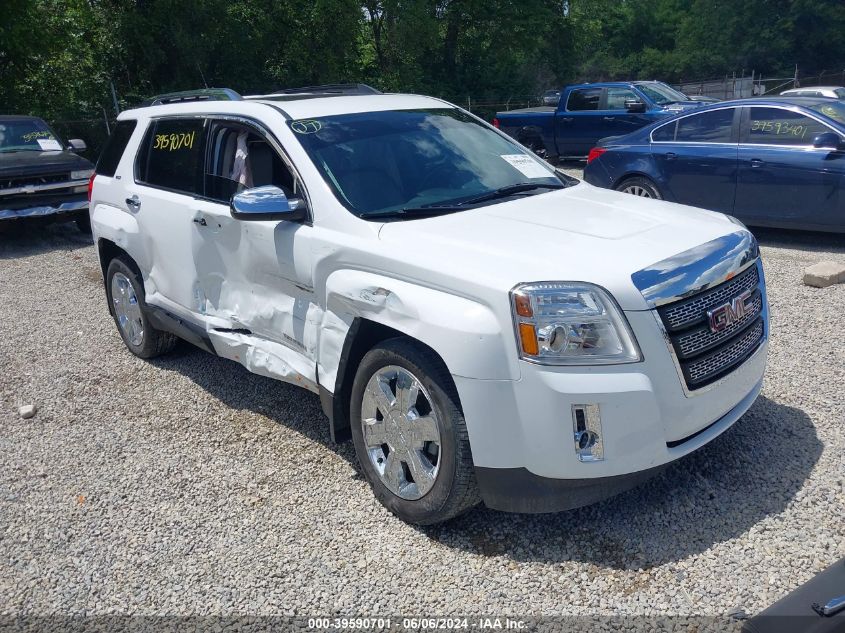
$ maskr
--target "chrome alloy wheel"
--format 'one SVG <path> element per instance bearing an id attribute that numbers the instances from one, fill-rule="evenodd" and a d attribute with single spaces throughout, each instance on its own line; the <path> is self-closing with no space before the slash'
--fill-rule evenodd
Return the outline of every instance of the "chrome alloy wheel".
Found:
<path id="1" fill-rule="evenodd" d="M 132 345 L 137 347 L 142 345 L 144 337 L 144 330 L 141 310 L 136 293 L 129 279 L 122 272 L 118 272 L 113 275 L 111 283 L 111 295 L 115 317 L 127 341 Z"/>
<path id="2" fill-rule="evenodd" d="M 620 190 L 625 193 L 641 197 L 649 198 L 653 197 L 649 191 L 645 188 L 639 185 L 629 185 Z"/>
<path id="3" fill-rule="evenodd" d="M 384 485 L 393 493 L 403 499 L 414 500 L 421 498 L 433 487 L 439 472 L 441 449 L 441 441 L 437 416 L 428 392 L 414 375 L 402 367 L 391 365 L 382 368 L 372 376 L 365 387 L 361 410 L 361 420 L 364 443 L 371 463 Z"/>

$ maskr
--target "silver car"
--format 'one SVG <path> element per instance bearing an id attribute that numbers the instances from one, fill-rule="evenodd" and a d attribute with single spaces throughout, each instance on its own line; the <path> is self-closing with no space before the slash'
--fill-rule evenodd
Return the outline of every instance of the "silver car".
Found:
<path id="1" fill-rule="evenodd" d="M 805 97 L 826 97 L 845 100 L 845 87 L 833 86 L 815 86 L 811 87 L 790 89 L 780 93 L 782 96 Z"/>

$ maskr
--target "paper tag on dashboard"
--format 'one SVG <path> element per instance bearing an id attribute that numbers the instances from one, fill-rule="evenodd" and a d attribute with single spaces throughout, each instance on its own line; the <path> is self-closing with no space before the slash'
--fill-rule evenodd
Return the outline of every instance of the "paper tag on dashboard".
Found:
<path id="1" fill-rule="evenodd" d="M 526 154 L 512 154 L 508 155 L 500 155 L 500 157 L 528 178 L 547 178 L 554 177 L 551 171 Z"/>
<path id="2" fill-rule="evenodd" d="M 59 142 L 55 139 L 42 139 L 38 138 L 40 139 L 36 139 L 42 151 L 50 151 L 54 150 L 61 151 L 62 148 Z"/>

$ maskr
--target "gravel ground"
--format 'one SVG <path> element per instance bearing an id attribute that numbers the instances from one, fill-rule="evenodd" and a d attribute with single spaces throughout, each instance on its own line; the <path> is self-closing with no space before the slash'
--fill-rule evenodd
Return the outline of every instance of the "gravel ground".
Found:
<path id="1" fill-rule="evenodd" d="M 29 228 L 0 236 L 0 615 L 21 614 L 457 614 L 653 614 L 723 615 L 735 609 L 757 612 L 845 554 L 845 479 L 842 386 L 845 381 L 845 347 L 840 340 L 845 285 L 819 290 L 801 286 L 802 268 L 822 258 L 845 262 L 841 237 L 768 232 L 760 235 L 769 285 L 773 331 L 769 368 L 762 396 L 735 428 L 644 487 L 591 507 L 554 515 L 507 515 L 479 508 L 444 526 L 419 529 L 401 523 L 378 505 L 357 469 L 351 444 L 332 446 L 316 395 L 256 375 L 184 344 L 173 355 L 148 363 L 126 351 L 108 314 L 94 248 L 71 224 Z M 18 406 L 36 403 L 36 417 L 20 419 Z"/>

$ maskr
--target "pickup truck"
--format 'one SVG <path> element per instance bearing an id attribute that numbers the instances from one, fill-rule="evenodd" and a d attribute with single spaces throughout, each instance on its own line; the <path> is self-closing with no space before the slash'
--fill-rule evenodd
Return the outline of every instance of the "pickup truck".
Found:
<path id="1" fill-rule="evenodd" d="M 671 116 L 683 110 L 700 106 L 704 103 L 692 99 L 661 82 L 651 81 L 573 84 L 562 89 L 557 107 L 538 107 L 499 112 L 493 121 L 494 125 L 539 155 L 552 161 L 561 158 L 586 156 L 599 139 L 628 134 L 661 118 Z"/>
<path id="2" fill-rule="evenodd" d="M 94 164 L 76 153 L 86 150 L 84 141 L 72 138 L 65 144 L 55 132 L 40 117 L 0 115 L 0 225 L 23 218 L 48 217 L 54 220 L 75 220 L 80 230 L 90 234 L 90 221 L 88 215 L 88 184 L 94 172 Z"/>

